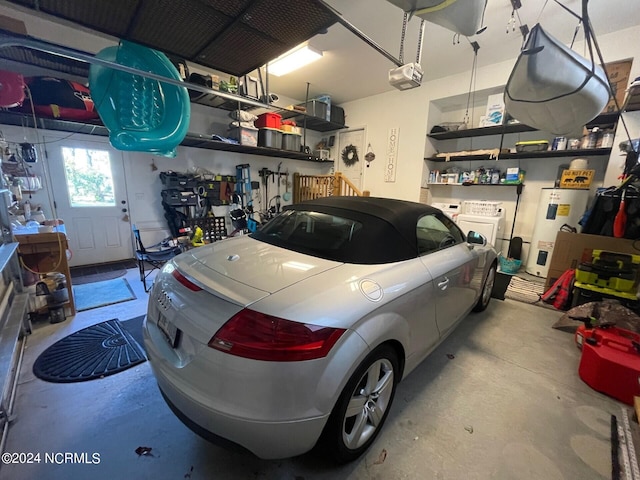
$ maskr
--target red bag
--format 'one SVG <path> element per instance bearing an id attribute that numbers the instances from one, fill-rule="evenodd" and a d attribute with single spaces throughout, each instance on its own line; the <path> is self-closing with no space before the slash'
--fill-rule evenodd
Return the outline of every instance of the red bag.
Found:
<path id="1" fill-rule="evenodd" d="M 25 83 L 22 75 L 12 72 L 4 71 L 0 70 L 0 107 L 9 108 L 19 106 L 23 103 L 25 96 L 24 91 Z"/>
<path id="2" fill-rule="evenodd" d="M 37 115 L 67 120 L 89 120 L 99 118 L 88 88 L 79 83 L 52 77 L 28 77 L 24 79 L 28 87 L 35 111 Z M 22 111 L 32 112 L 28 100 L 23 107 Z"/>

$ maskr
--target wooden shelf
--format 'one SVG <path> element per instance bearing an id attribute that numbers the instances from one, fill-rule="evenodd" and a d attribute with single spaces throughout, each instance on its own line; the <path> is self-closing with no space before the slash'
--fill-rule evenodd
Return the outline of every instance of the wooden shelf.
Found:
<path id="1" fill-rule="evenodd" d="M 333 163 L 333 160 L 323 160 L 307 154 L 279 149 L 232 144 L 211 139 L 202 135 L 188 133 L 180 145 L 194 148 L 214 150 L 281 158 L 320 163 Z M 93 135 L 107 137 L 109 133 L 106 127 L 99 121 L 83 122 L 37 117 L 37 128 L 72 133 Z M 0 111 L 0 124 L 19 126 L 34 127 L 34 120 L 32 116 L 24 113 Z"/>
<path id="2" fill-rule="evenodd" d="M 500 154 L 498 160 L 519 159 L 532 159 L 549 158 L 572 157 L 597 156 L 609 156 L 611 152 L 612 148 L 600 148 L 598 149 L 559 150 L 536 152 L 512 153 L 506 153 Z M 481 155 L 467 155 L 450 157 L 449 162 L 472 161 L 497 161 L 486 153 Z M 436 162 L 447 162 L 446 157 L 428 157 L 424 159 Z"/>
<path id="3" fill-rule="evenodd" d="M 511 124 L 471 129 L 459 130 L 428 134 L 427 136 L 435 140 L 442 140 L 466 138 L 517 133 L 537 131 L 537 129 L 519 123 Z M 602 114 L 586 124 L 587 129 L 594 126 L 605 126 L 615 124 L 619 117 L 619 113 Z M 640 103 L 640 89 L 638 92 L 639 96 L 638 100 Z"/>

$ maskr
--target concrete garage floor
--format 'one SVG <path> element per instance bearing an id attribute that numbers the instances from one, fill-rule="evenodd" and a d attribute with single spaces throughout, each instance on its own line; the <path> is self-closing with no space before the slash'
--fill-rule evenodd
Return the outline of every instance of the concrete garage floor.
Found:
<path id="1" fill-rule="evenodd" d="M 38 355 L 55 341 L 85 326 L 111 318 L 128 319 L 146 312 L 146 296 L 134 270 L 128 270 L 127 277 L 139 300 L 83 312 L 61 324 L 38 326 L 28 340 L 20 374 L 13 420 L 4 451 L 41 453 L 42 464 L 0 466 L 0 480 L 45 479 L 234 479 L 522 479 L 566 480 L 611 478 L 609 415 L 620 415 L 621 404 L 588 388 L 577 376 L 579 352 L 574 346 L 572 335 L 550 328 L 561 313 L 509 300 L 493 301 L 486 312 L 468 316 L 455 332 L 416 370 L 400 384 L 384 430 L 367 454 L 352 464 L 337 467 L 310 454 L 288 460 L 264 461 L 247 454 L 230 452 L 210 444 L 190 431 L 172 414 L 161 398 L 147 362 L 103 379 L 71 384 L 53 384 L 34 378 L 31 368 Z M 44 454 L 50 452 L 99 454 L 99 464 L 44 464 Z M 151 456 L 137 456 L 137 447 L 151 447 Z"/>

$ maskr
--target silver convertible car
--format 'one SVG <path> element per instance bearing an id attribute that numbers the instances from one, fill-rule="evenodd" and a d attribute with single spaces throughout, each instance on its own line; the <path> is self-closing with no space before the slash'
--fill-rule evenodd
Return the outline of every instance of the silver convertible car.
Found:
<path id="1" fill-rule="evenodd" d="M 496 253 L 481 235 L 470 231 L 466 236 L 450 218 L 431 206 L 398 200 L 362 197 L 329 197 L 291 205 L 256 232 L 187 251 L 166 264 L 154 281 L 144 328 L 144 339 L 151 366 L 165 400 L 177 416 L 194 431 L 211 440 L 241 447 L 264 459 L 291 457 L 317 448 L 339 463 L 357 458 L 373 443 L 389 412 L 398 382 L 418 365 L 471 310 L 484 310 L 489 302 L 496 272 Z"/>

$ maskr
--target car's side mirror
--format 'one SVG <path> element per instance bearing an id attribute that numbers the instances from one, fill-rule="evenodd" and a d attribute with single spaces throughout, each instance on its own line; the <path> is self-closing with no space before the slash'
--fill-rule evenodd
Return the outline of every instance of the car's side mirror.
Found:
<path id="1" fill-rule="evenodd" d="M 473 231 L 469 231 L 467 235 L 467 243 L 474 245 L 475 244 L 485 246 L 487 243 L 486 237 L 483 235 L 477 232 Z"/>

